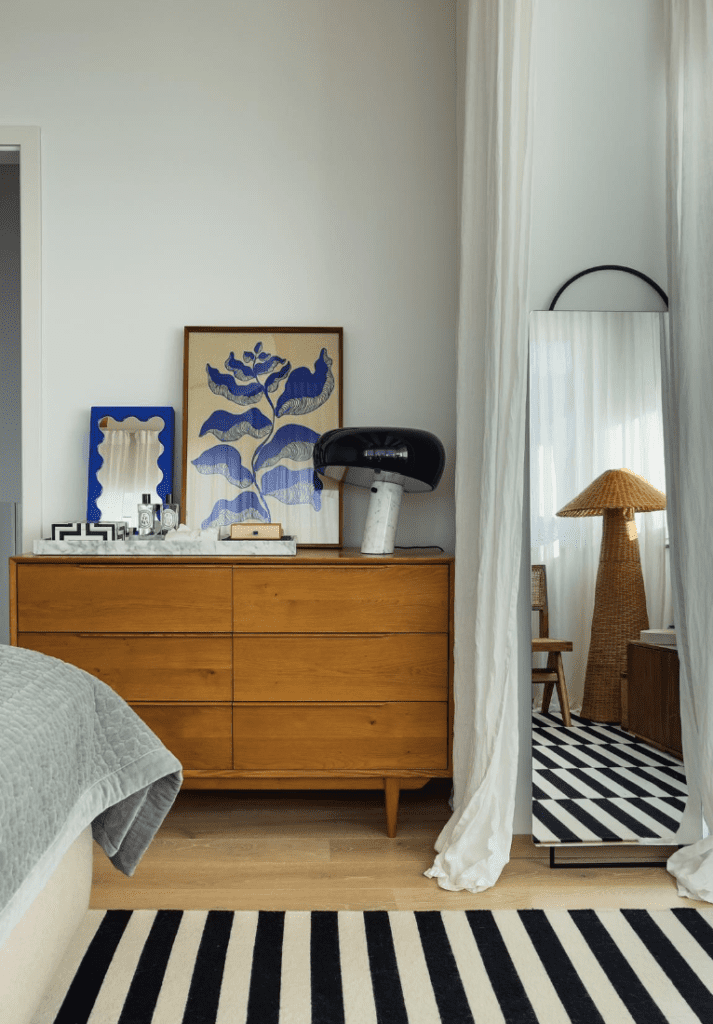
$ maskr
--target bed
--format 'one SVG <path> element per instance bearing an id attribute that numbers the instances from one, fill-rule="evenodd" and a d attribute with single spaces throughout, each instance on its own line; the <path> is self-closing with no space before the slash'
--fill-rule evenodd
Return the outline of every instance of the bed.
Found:
<path id="1" fill-rule="evenodd" d="M 118 869 L 131 876 L 177 795 L 182 779 L 181 764 L 117 693 L 89 673 L 37 652 L 0 644 L 0 1020 L 5 1024 L 25 1024 L 30 1020 L 65 949 L 89 906 L 94 839 Z"/>

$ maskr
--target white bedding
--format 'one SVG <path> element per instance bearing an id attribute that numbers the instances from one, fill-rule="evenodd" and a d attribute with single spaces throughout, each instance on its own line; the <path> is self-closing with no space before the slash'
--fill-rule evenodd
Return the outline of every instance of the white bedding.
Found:
<path id="1" fill-rule="evenodd" d="M 177 795 L 182 781 L 181 764 L 112 688 L 82 670 L 37 652 L 0 644 L 0 949 L 48 880 L 72 844 L 87 827 L 118 869 L 131 875 Z"/>

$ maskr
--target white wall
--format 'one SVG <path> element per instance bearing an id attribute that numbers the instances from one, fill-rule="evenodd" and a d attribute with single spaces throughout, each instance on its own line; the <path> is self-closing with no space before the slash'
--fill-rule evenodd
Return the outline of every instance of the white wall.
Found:
<path id="1" fill-rule="evenodd" d="M 91 405 L 158 404 L 182 408 L 182 331 L 186 324 L 344 326 L 344 424 L 413 425 L 434 431 L 446 445 L 449 466 L 436 495 L 404 498 L 398 543 L 453 545 L 454 355 L 456 282 L 455 4 L 439 0 L 183 0 L 123 0 L 5 0 L 0 41 L 0 91 L 4 123 L 40 125 L 42 144 L 43 304 L 43 526 L 85 514 L 88 417 Z M 345 499 L 345 543 L 360 541 L 366 495 L 352 490 Z"/>
<path id="2" fill-rule="evenodd" d="M 663 0 L 538 0 L 534 42 L 536 75 L 530 279 L 532 309 L 546 309 L 562 283 L 581 270 L 603 264 L 627 265 L 644 272 L 667 291 L 665 220 L 665 73 Z M 660 299 L 646 284 L 626 275 L 606 272 L 587 277 L 568 288 L 556 308 L 622 308 L 661 309 Z"/>

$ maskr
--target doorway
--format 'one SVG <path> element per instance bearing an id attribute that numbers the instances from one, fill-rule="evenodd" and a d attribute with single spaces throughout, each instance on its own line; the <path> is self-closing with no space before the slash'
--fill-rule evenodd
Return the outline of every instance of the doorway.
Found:
<path id="1" fill-rule="evenodd" d="M 8 574 L 8 558 L 19 551 L 18 531 L 21 503 L 21 375 L 20 224 L 20 156 L 19 145 L 0 149 L 0 644 L 9 643 Z"/>
<path id="2" fill-rule="evenodd" d="M 41 247 L 40 130 L 33 126 L 0 127 L 0 167 L 3 179 L 3 209 L 0 213 L 0 228 L 2 253 L 0 299 L 0 374 L 2 405 L 0 412 L 0 642 L 8 642 L 8 556 L 26 550 L 31 539 L 42 536 L 42 425 L 41 292 Z"/>

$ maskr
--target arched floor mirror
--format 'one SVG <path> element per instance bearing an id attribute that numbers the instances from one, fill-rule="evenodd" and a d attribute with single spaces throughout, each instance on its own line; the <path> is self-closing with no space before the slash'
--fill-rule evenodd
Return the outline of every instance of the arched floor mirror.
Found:
<path id="1" fill-rule="evenodd" d="M 610 554 L 624 573 L 606 594 L 602 588 L 602 510 L 589 508 L 571 517 L 556 514 L 609 470 L 628 470 L 645 479 L 655 492 L 665 492 L 660 353 L 661 332 L 667 328 L 667 296 L 655 282 L 633 268 L 610 265 L 580 271 L 559 289 L 548 310 L 530 314 L 530 443 L 533 676 L 532 762 L 533 766 L 532 836 L 536 844 L 549 847 L 551 866 L 569 866 L 555 857 L 558 848 L 615 845 L 675 845 L 686 802 L 686 781 L 681 749 L 677 651 L 675 645 L 665 511 L 626 512 L 636 499 L 625 489 L 631 477 L 617 476 L 618 497 L 596 498 L 609 503 L 626 502 L 616 514 L 626 518 L 621 539 Z M 567 287 L 582 277 L 603 270 L 635 275 L 659 294 L 661 311 L 606 311 L 554 309 Z M 644 619 L 634 610 L 637 548 L 645 595 Z M 592 626 L 595 608 L 607 601 L 611 636 Z"/>

